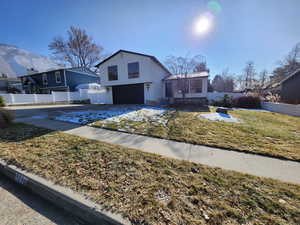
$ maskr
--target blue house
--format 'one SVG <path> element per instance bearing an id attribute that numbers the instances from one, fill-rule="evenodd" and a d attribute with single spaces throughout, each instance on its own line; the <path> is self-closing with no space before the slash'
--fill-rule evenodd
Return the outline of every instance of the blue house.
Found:
<path id="1" fill-rule="evenodd" d="M 100 83 L 100 78 L 97 74 L 90 70 L 86 68 L 62 68 L 64 69 L 59 69 L 31 74 L 21 76 L 22 86 L 26 93 L 31 94 L 29 93 L 48 94 L 52 91 L 75 91 L 76 86 L 80 84 L 95 83 Z"/>

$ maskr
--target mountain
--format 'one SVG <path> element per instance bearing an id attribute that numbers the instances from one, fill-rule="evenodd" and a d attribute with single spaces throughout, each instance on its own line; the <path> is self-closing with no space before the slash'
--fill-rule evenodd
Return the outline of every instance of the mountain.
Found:
<path id="1" fill-rule="evenodd" d="M 15 46 L 0 43 L 0 78 L 3 74 L 9 77 L 19 77 L 17 76 L 28 74 L 27 69 L 33 69 L 37 72 L 41 72 L 53 69 L 61 68 L 63 66 L 59 65 L 52 60 L 44 56 L 39 55 L 23 49 L 21 49 Z"/>

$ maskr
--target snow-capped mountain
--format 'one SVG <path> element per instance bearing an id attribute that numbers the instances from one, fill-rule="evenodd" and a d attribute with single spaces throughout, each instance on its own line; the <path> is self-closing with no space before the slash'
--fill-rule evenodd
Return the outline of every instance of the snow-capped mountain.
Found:
<path id="1" fill-rule="evenodd" d="M 21 49 L 15 46 L 0 43 L 0 78 L 3 74 L 9 77 L 19 77 L 17 76 L 28 74 L 28 70 L 33 69 L 38 72 L 41 72 L 54 69 L 61 68 L 62 66 L 57 64 L 52 60 L 44 56 L 39 55 L 23 49 Z"/>

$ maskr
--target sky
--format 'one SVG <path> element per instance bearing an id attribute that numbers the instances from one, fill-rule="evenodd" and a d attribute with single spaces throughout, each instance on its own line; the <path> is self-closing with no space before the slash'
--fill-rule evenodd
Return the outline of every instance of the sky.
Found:
<path id="1" fill-rule="evenodd" d="M 86 29 L 96 42 L 104 48 L 105 53 L 113 53 L 120 49 L 129 50 L 156 56 L 163 63 L 168 55 L 183 56 L 204 55 L 212 76 L 222 72 L 227 67 L 231 73 L 241 74 L 247 60 L 253 60 L 258 72 L 264 69 L 271 71 L 275 68 L 279 60 L 283 58 L 300 39 L 300 19 L 299 14 L 300 0 L 184 0 L 36 0 L 1 0 L 0 7 L 0 43 L 10 44 L 42 55 L 51 56 L 48 45 L 55 36 L 65 35 L 68 28 L 72 25 Z M 195 24 L 199 18 L 208 15 L 212 24 L 209 30 L 199 35 L 195 30 Z"/>

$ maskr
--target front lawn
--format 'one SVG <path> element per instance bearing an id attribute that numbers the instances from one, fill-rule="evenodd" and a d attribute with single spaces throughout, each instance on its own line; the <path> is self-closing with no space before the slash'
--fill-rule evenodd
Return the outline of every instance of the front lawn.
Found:
<path id="1" fill-rule="evenodd" d="M 9 128 L 0 130 L 0 157 L 9 163 L 13 164 L 86 195 L 106 208 L 116 211 L 129 218 L 133 224 L 282 224 L 299 224 L 300 218 L 300 186 L 277 181 L 195 164 L 185 161 L 175 160 L 152 154 L 146 153 L 136 150 L 83 138 L 63 133 L 21 124 L 16 124 Z"/>
<path id="2" fill-rule="evenodd" d="M 261 154 L 300 161 L 300 118 L 276 113 L 255 111 L 232 111 L 229 113 L 241 121 L 241 123 L 229 123 L 217 121 L 213 121 L 203 118 L 199 118 L 198 115 L 204 112 L 190 112 L 178 110 L 172 110 L 160 116 L 167 122 L 163 123 L 159 121 L 143 120 L 145 121 L 133 121 L 124 119 L 119 122 L 108 122 L 98 121 L 91 124 L 91 126 L 115 129 L 127 131 L 133 133 L 142 134 L 198 144 L 202 144 L 210 146 L 234 149 L 242 151 L 253 152 Z"/>

